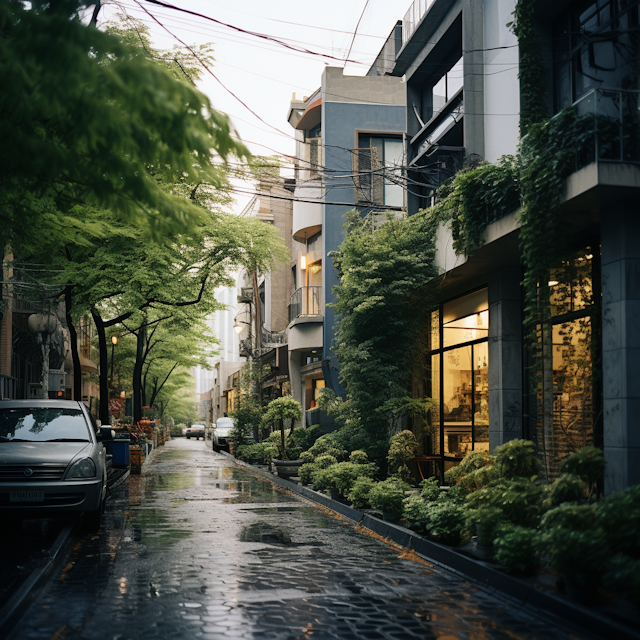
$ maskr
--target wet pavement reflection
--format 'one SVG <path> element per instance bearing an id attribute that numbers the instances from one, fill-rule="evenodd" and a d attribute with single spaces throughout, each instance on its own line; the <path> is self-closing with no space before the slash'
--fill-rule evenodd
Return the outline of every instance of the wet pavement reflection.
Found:
<path id="1" fill-rule="evenodd" d="M 142 476 L 134 476 L 117 488 L 109 503 L 100 535 L 81 535 L 67 560 L 16 629 L 11 638 L 114 640 L 189 638 L 208 640 L 233 638 L 287 640 L 304 638 L 405 639 L 566 639 L 583 637 L 492 596 L 461 578 L 359 532 L 354 525 L 295 496 L 235 465 L 200 441 L 177 439 L 158 450 Z"/>

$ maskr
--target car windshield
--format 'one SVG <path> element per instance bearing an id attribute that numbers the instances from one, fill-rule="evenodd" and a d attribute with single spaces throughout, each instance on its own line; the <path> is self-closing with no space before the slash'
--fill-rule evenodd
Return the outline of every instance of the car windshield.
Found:
<path id="1" fill-rule="evenodd" d="M 221 420 L 219 419 L 216 425 L 216 430 L 219 435 L 227 435 L 233 428 L 234 424 L 233 419 L 229 418 L 230 419 Z"/>
<path id="2" fill-rule="evenodd" d="M 0 442 L 50 442 L 55 441 L 62 442 L 67 441 L 90 442 L 89 426 L 81 410 L 69 408 L 7 408 L 0 410 Z"/>

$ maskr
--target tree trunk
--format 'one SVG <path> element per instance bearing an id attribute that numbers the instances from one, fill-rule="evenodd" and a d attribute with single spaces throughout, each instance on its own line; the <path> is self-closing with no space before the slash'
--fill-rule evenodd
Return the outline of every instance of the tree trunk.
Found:
<path id="1" fill-rule="evenodd" d="M 66 318 L 67 324 L 70 334 L 71 352 L 73 371 L 73 378 L 72 399 L 82 401 L 82 376 L 80 360 L 78 349 L 78 338 L 76 329 L 71 315 L 71 311 L 73 306 L 72 291 L 72 286 L 66 285 L 64 294 L 65 296 Z"/>
<path id="2" fill-rule="evenodd" d="M 143 322 L 136 335 L 136 357 L 133 374 L 133 424 L 138 423 L 142 417 L 142 372 L 144 361 L 144 355 L 146 340 L 146 327 Z"/>
<path id="3" fill-rule="evenodd" d="M 92 308 L 91 312 L 98 337 L 99 349 L 99 388 L 100 392 L 99 405 L 99 419 L 105 426 L 110 424 L 108 386 L 108 358 L 106 338 L 105 327 L 101 317 L 97 311 Z"/>
<path id="4" fill-rule="evenodd" d="M 287 460 L 287 458 L 285 446 L 285 438 L 284 421 L 282 418 L 280 421 L 279 419 L 281 434 L 282 460 Z"/>

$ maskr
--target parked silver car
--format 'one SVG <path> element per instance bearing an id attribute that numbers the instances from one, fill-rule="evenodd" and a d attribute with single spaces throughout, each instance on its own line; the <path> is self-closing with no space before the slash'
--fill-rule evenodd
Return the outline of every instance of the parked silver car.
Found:
<path id="1" fill-rule="evenodd" d="M 221 450 L 225 450 L 229 451 L 229 437 L 235 423 L 234 419 L 230 417 L 222 417 L 217 419 L 216 423 L 213 428 L 212 443 L 213 450 L 217 452 Z"/>
<path id="2" fill-rule="evenodd" d="M 98 530 L 106 499 L 107 479 L 105 450 L 95 432 L 86 406 L 82 402 L 63 400 L 17 400 L 19 401 L 0 401 L 0 517 L 5 521 L 10 514 L 17 519 L 28 517 L 54 517 L 69 512 L 84 511 L 90 528 Z"/>

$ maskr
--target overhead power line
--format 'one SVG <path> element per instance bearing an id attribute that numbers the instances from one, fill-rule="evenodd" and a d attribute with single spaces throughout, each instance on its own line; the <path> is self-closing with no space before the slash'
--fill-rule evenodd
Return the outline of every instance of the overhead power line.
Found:
<path id="1" fill-rule="evenodd" d="M 236 31 L 245 34 L 272 42 L 289 49 L 303 53 L 329 58 L 341 62 L 353 62 L 357 64 L 364 64 L 360 62 L 337 57 L 332 55 L 319 53 L 303 47 L 297 47 L 275 37 L 265 34 L 244 29 L 240 27 L 224 22 L 212 17 L 167 3 L 160 0 L 145 0 L 146 2 L 185 13 L 191 15 L 207 20 Z"/>

